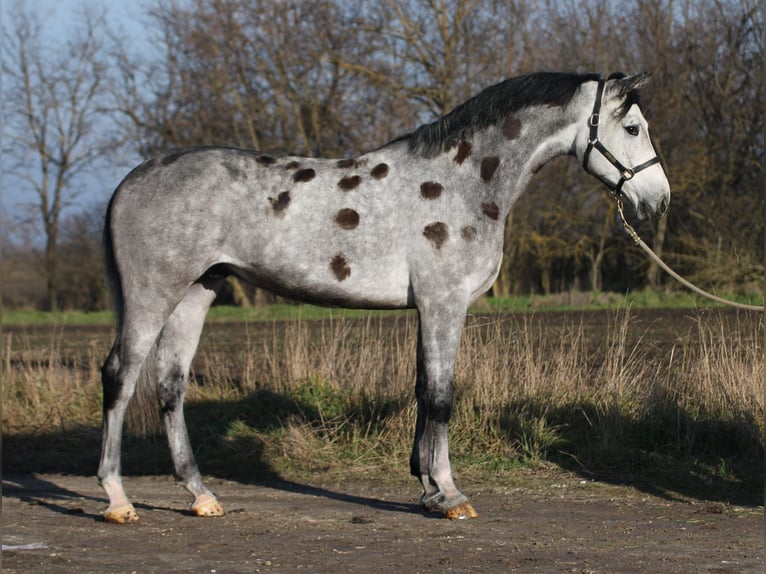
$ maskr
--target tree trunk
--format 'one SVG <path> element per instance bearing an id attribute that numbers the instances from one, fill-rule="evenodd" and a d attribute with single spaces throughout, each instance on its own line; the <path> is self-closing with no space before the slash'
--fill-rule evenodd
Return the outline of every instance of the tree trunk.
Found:
<path id="1" fill-rule="evenodd" d="M 252 305 L 247 294 L 240 281 L 235 276 L 229 276 L 227 281 L 232 291 L 232 297 L 236 306 L 244 308 L 248 308 Z"/>
<path id="2" fill-rule="evenodd" d="M 550 295 L 552 291 L 552 280 L 553 282 L 551 265 L 546 261 L 542 269 L 541 279 L 543 294 L 546 295 Z"/>
<path id="3" fill-rule="evenodd" d="M 59 306 L 58 299 L 58 293 L 59 289 L 58 282 L 57 240 L 55 231 L 49 231 L 47 237 L 45 257 L 46 286 L 47 290 L 47 310 L 52 311 L 57 311 Z"/>
<path id="4" fill-rule="evenodd" d="M 515 250 L 511 235 L 513 228 L 514 211 L 511 209 L 506 219 L 504 233 L 504 248 L 503 258 L 498 276 L 492 288 L 492 295 L 496 297 L 507 297 L 511 295 L 512 289 L 513 277 L 511 271 L 514 259 Z"/>
<path id="5" fill-rule="evenodd" d="M 603 283 L 602 264 L 604 259 L 606 246 L 606 241 L 610 231 L 613 220 L 614 221 L 616 206 L 610 202 L 604 218 L 603 224 L 595 253 L 591 260 L 592 267 L 591 270 L 591 290 L 597 292 L 601 292 L 603 288 Z"/>
<path id="6" fill-rule="evenodd" d="M 601 270 L 601 266 L 603 258 L 603 249 L 600 249 L 591 262 L 591 268 L 590 277 L 591 275 L 590 287 L 591 291 L 597 292 L 601 292 L 603 287 L 603 283 Z"/>
<path id="7" fill-rule="evenodd" d="M 664 216 L 658 219 L 657 228 L 654 237 L 653 251 L 661 258 L 662 256 L 667 227 L 667 216 Z M 648 283 L 651 288 L 656 290 L 660 285 L 660 269 L 653 259 L 650 262 L 647 272 L 647 277 Z"/>

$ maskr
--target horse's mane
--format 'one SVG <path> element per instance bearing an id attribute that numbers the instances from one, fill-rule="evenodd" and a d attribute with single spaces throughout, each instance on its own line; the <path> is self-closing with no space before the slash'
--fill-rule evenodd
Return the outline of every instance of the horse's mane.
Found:
<path id="1" fill-rule="evenodd" d="M 411 133 L 393 141 L 407 141 L 409 152 L 426 157 L 433 157 L 455 146 L 462 140 L 468 139 L 474 134 L 490 126 L 500 124 L 509 114 L 528 107 L 538 105 L 561 106 L 566 105 L 571 99 L 580 85 L 585 82 L 599 79 L 599 74 L 586 74 L 541 72 L 508 79 L 487 88 L 434 122 L 421 126 Z"/>

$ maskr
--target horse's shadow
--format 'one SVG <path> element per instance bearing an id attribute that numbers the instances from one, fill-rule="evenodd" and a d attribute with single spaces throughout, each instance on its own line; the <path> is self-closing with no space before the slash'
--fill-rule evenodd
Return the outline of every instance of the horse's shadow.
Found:
<path id="1" fill-rule="evenodd" d="M 36 475 L 22 474 L 3 478 L 3 497 L 16 498 L 28 504 L 38 505 L 55 514 L 79 517 L 88 520 L 103 521 L 103 516 L 99 513 L 89 512 L 77 501 L 86 501 L 105 505 L 109 502 L 105 497 L 86 494 L 72 490 L 59 484 L 54 480 L 43 479 Z M 419 505 L 412 503 L 392 501 L 371 497 L 356 495 L 287 480 L 269 480 L 257 486 L 313 497 L 320 497 L 360 507 L 366 510 L 410 514 L 422 514 L 426 517 L 439 517 L 433 513 L 425 513 Z M 184 515 L 193 516 L 192 511 L 137 501 L 134 505 L 138 510 L 179 512 Z"/>
<path id="2" fill-rule="evenodd" d="M 359 495 L 333 490 L 326 487 L 312 485 L 286 480 L 270 481 L 259 485 L 267 488 L 314 497 L 318 497 L 354 505 L 374 511 L 403 513 L 408 514 L 421 514 L 425 516 L 442 517 L 436 513 L 427 513 L 419 504 L 386 500 L 378 498 Z"/>
<path id="3" fill-rule="evenodd" d="M 95 496 L 72 490 L 61 485 L 52 480 L 41 479 L 37 474 L 16 474 L 9 476 L 4 476 L 2 483 L 2 498 L 16 498 L 28 504 L 41 506 L 56 514 L 79 517 L 89 520 L 103 521 L 103 517 L 100 513 L 88 512 L 83 505 L 76 504 L 79 501 L 103 504 L 105 508 L 108 502 L 105 496 Z M 143 503 L 137 503 L 134 507 L 144 510 L 174 510 L 169 507 Z"/>

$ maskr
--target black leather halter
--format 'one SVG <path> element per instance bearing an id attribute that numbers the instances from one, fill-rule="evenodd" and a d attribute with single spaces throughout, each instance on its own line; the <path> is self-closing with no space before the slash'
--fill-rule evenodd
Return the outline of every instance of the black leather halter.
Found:
<path id="1" fill-rule="evenodd" d="M 632 168 L 628 168 L 618 161 L 612 153 L 608 151 L 598 138 L 598 128 L 600 124 L 600 112 L 605 84 L 605 80 L 601 77 L 598 81 L 597 93 L 592 113 L 588 121 L 590 131 L 587 147 L 583 159 L 583 166 L 586 171 L 597 178 L 609 188 L 613 195 L 617 198 L 621 197 L 623 184 L 634 177 L 637 173 L 653 165 L 661 162 L 660 156 L 656 155 L 651 159 Z M 602 154 L 620 173 L 620 179 L 616 184 L 588 169 L 589 155 L 594 148 Z"/>

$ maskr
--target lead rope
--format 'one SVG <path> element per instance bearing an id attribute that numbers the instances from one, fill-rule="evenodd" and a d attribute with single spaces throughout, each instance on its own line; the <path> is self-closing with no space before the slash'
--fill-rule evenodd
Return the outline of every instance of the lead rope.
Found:
<path id="1" fill-rule="evenodd" d="M 719 297 L 703 290 L 682 277 L 674 271 L 642 240 L 634 229 L 627 221 L 623 212 L 623 205 L 621 197 L 616 197 L 617 207 L 620 217 L 627 232 L 637 245 L 641 247 L 665 272 L 688 288 L 696 293 L 713 301 L 733 307 L 750 311 L 764 311 L 764 307 L 739 303 Z"/>

